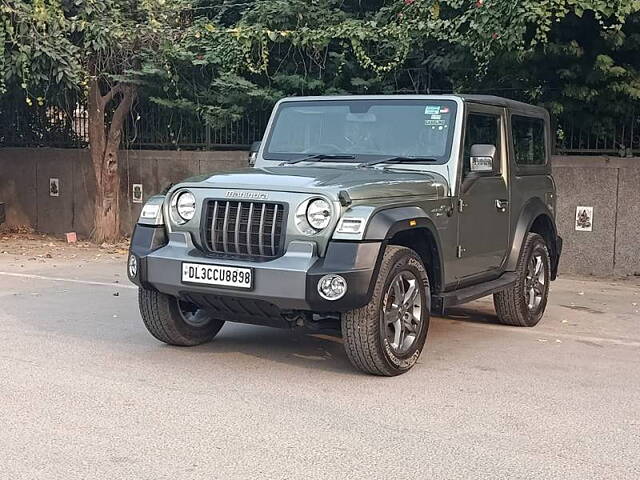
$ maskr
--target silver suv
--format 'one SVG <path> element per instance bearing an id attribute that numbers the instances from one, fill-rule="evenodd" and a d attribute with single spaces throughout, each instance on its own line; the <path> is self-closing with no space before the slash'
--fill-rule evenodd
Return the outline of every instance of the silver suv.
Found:
<path id="1" fill-rule="evenodd" d="M 372 374 L 393 376 L 411 369 L 424 348 L 431 312 L 443 313 L 446 308 L 492 294 L 499 320 L 508 325 L 534 326 L 545 311 L 550 280 L 555 280 L 562 243 L 555 226 L 556 194 L 551 171 L 549 114 L 543 109 L 501 98 L 482 96 L 410 96 L 288 97 L 277 103 L 252 167 L 243 171 L 195 177 L 173 186 L 165 195 L 152 197 L 144 207 L 132 237 L 128 267 L 130 279 L 139 286 L 139 305 L 144 323 L 153 336 L 169 345 L 195 345 L 210 341 L 227 321 L 284 327 L 337 328 L 342 332 L 347 356 L 356 367 Z"/>

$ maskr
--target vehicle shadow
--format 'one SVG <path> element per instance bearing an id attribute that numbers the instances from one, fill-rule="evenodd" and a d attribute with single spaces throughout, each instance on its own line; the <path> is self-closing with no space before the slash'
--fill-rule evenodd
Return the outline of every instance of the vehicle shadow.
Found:
<path id="1" fill-rule="evenodd" d="M 438 317 L 445 319 L 471 323 L 499 324 L 499 322 L 494 308 L 491 303 L 484 301 L 476 301 L 471 303 L 447 309 L 444 315 Z"/>
<path id="2" fill-rule="evenodd" d="M 332 330 L 318 331 L 299 328 L 288 330 L 227 322 L 217 337 L 211 343 L 189 350 L 199 355 L 212 355 L 216 357 L 234 354 L 256 358 L 264 362 L 274 362 L 285 365 L 328 371 L 336 373 L 358 374 L 347 358 L 340 333 Z"/>

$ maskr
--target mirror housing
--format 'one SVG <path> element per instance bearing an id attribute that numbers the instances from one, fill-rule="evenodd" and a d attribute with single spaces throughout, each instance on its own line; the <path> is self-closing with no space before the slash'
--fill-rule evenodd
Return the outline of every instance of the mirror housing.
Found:
<path id="1" fill-rule="evenodd" d="M 261 144 L 261 141 L 256 141 L 251 144 L 251 146 L 249 151 L 248 160 L 248 164 L 251 168 L 255 165 L 257 158 L 258 152 L 260 148 Z"/>
<path id="2" fill-rule="evenodd" d="M 495 166 L 496 148 L 494 145 L 482 144 L 475 144 L 471 146 L 470 155 L 470 161 L 469 165 L 471 173 L 489 173 L 495 171 Z"/>

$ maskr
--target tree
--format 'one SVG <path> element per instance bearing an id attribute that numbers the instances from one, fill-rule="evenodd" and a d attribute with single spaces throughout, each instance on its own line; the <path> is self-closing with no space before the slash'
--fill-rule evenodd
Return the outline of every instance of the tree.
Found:
<path id="1" fill-rule="evenodd" d="M 0 94 L 9 86 L 17 86 L 23 90 L 28 104 L 34 100 L 54 102 L 63 95 L 69 95 L 88 106 L 90 153 L 96 179 L 94 239 L 99 242 L 114 241 L 120 239 L 119 222 L 119 196 L 118 155 L 123 125 L 137 94 L 138 81 L 131 71 L 139 68 L 145 58 L 172 41 L 180 26 L 185 3 L 174 0 L 3 0 L 0 4 Z"/>
<path id="2" fill-rule="evenodd" d="M 621 108 L 636 97 L 637 76 L 631 52 L 636 51 L 637 38 L 633 25 L 639 18 L 640 4 L 639 0 L 518 0 L 403 0 L 354 2 L 290 0 L 224 1 L 200 0 L 198 13 L 179 40 L 163 52 L 164 60 L 162 67 L 148 70 L 149 85 L 166 87 L 150 90 L 155 100 L 165 105 L 194 113 L 214 124 L 241 113 L 243 109 L 269 105 L 286 95 L 357 93 L 431 93 L 457 91 L 497 93 L 550 107 L 554 113 L 570 112 L 575 107 L 585 108 L 584 101 L 594 106 L 600 100 L 613 101 Z M 571 66 L 563 69 L 568 59 Z"/>

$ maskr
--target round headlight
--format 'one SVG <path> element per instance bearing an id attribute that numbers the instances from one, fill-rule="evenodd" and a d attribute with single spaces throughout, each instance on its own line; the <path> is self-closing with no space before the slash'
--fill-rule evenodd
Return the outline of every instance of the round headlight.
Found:
<path id="1" fill-rule="evenodd" d="M 328 202 L 322 199 L 315 199 L 308 204 L 306 215 L 307 221 L 315 230 L 321 230 L 325 228 L 329 225 L 331 218 L 331 207 Z"/>
<path id="2" fill-rule="evenodd" d="M 191 192 L 185 191 L 186 192 L 179 193 L 176 200 L 176 211 L 181 219 L 185 221 L 189 221 L 194 217 L 196 209 L 196 201 L 194 196 Z"/>

